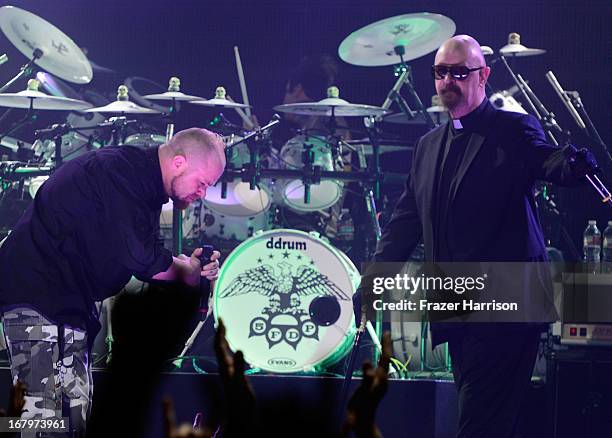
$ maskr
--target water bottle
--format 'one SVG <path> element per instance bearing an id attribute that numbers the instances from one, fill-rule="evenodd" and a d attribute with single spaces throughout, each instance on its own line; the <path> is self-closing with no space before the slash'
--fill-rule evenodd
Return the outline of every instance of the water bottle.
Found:
<path id="1" fill-rule="evenodd" d="M 337 239 L 344 241 L 352 241 L 354 238 L 355 229 L 353 220 L 351 216 L 348 208 L 342 208 L 341 213 L 338 220 L 338 224 Z"/>
<path id="2" fill-rule="evenodd" d="M 602 273 L 612 273 L 612 220 L 607 222 L 608 224 L 603 233 L 602 261 L 602 265 L 601 269 Z"/>
<path id="3" fill-rule="evenodd" d="M 595 220 L 589 220 L 588 225 L 583 234 L 583 245 L 584 261 L 587 267 L 587 272 L 592 273 L 598 273 L 600 269 L 601 234 L 601 233 L 597 227 Z"/>

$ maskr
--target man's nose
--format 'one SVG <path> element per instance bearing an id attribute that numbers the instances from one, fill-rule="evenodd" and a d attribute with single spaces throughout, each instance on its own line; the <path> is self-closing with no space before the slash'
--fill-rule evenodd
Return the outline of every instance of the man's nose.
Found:
<path id="1" fill-rule="evenodd" d="M 199 188 L 197 192 L 196 192 L 198 197 L 201 199 L 204 199 L 206 195 L 206 188 Z"/>

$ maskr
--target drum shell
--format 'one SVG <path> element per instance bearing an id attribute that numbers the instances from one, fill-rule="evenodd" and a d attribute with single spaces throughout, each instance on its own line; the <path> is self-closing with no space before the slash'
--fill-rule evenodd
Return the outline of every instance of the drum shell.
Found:
<path id="1" fill-rule="evenodd" d="M 338 202 L 342 194 L 343 186 L 342 182 L 331 180 L 323 180 L 318 184 L 310 185 L 310 201 L 307 205 L 304 201 L 304 186 L 301 180 L 284 180 L 277 185 L 278 196 L 286 206 L 297 212 L 311 212 L 330 208 Z M 304 159 L 305 145 L 311 145 L 314 156 L 313 165 L 320 166 L 323 171 L 334 171 L 334 164 L 331 147 L 324 137 L 318 136 L 297 136 L 287 142 L 281 149 L 279 156 L 279 167 L 283 169 L 302 169 L 304 165 Z"/>

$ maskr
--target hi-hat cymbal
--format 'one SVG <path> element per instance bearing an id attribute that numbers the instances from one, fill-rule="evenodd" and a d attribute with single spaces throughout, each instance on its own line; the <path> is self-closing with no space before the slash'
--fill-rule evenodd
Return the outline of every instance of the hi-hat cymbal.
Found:
<path id="1" fill-rule="evenodd" d="M 31 79 L 28 83 L 28 89 L 15 93 L 8 93 L 0 94 L 0 106 L 14 108 L 41 110 L 53 110 L 76 111 L 84 110 L 92 106 L 90 103 L 75 99 L 48 95 L 37 90 L 38 86 L 38 81 Z"/>
<path id="2" fill-rule="evenodd" d="M 317 102 L 313 102 L 286 104 L 275 106 L 273 110 L 285 113 L 300 115 L 328 117 L 335 116 L 343 117 L 358 116 L 381 116 L 389 112 L 383 108 L 375 106 L 359 104 L 353 104 L 343 99 L 339 98 L 339 91 L 337 87 L 330 87 L 327 92 L 328 97 Z"/>
<path id="3" fill-rule="evenodd" d="M 52 24 L 34 14 L 22 9 L 11 6 L 0 7 L 0 29 L 18 50 L 29 59 L 32 59 L 34 49 L 40 49 L 43 55 L 35 61 L 38 66 L 59 77 L 70 82 L 81 84 L 89 83 L 93 77 L 92 67 L 84 54 L 74 41 Z"/>
<path id="4" fill-rule="evenodd" d="M 340 58 L 350 64 L 362 66 L 383 66 L 396 64 L 400 62 L 400 57 L 395 50 L 403 51 L 403 60 L 408 61 L 421 57 L 439 48 L 442 43 L 454 34 L 456 27 L 454 22 L 444 15 L 428 13 L 415 13 L 396 16 L 375 22 L 355 31 L 343 40 L 338 49 Z"/>
<path id="5" fill-rule="evenodd" d="M 128 101 L 117 100 L 107 105 L 100 107 L 88 109 L 86 112 L 113 113 L 138 114 L 160 114 L 160 112 L 156 110 L 145 108 L 136 104 L 132 102 Z"/>
<path id="6" fill-rule="evenodd" d="M 520 57 L 540 55 L 546 53 L 547 50 L 541 49 L 528 48 L 520 43 L 520 35 L 517 33 L 510 33 L 508 39 L 508 44 L 502 47 L 499 51 L 500 54 L 504 56 L 513 56 Z"/>

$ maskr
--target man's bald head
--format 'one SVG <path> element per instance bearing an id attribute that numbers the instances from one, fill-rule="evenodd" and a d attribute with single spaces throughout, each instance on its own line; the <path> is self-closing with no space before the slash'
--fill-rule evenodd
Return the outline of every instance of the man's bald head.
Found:
<path id="1" fill-rule="evenodd" d="M 438 64 L 439 59 L 449 54 L 456 56 L 460 56 L 466 61 L 465 65 L 471 68 L 486 65 L 480 44 L 472 37 L 468 35 L 456 35 L 444 42 L 438 50 L 436 54 L 435 63 Z"/>
<path id="2" fill-rule="evenodd" d="M 207 187 L 214 185 L 221 175 L 225 167 L 225 146 L 221 138 L 215 133 L 199 128 L 191 128 L 176 133 L 170 141 L 160 146 L 159 151 L 160 166 L 165 190 L 168 195 L 180 208 L 184 208 L 192 202 L 205 196 Z"/>
<path id="3" fill-rule="evenodd" d="M 482 68 L 471 72 L 462 80 L 453 78 L 449 72 L 442 79 L 436 78 L 435 83 L 436 90 L 443 103 L 449 110 L 454 118 L 462 117 L 477 108 L 485 97 L 485 85 L 490 73 L 490 68 L 486 66 L 480 45 L 473 37 L 466 35 L 457 35 L 444 42 L 438 50 L 435 57 L 435 65 L 451 67 L 456 66 L 463 66 L 471 69 Z"/>

